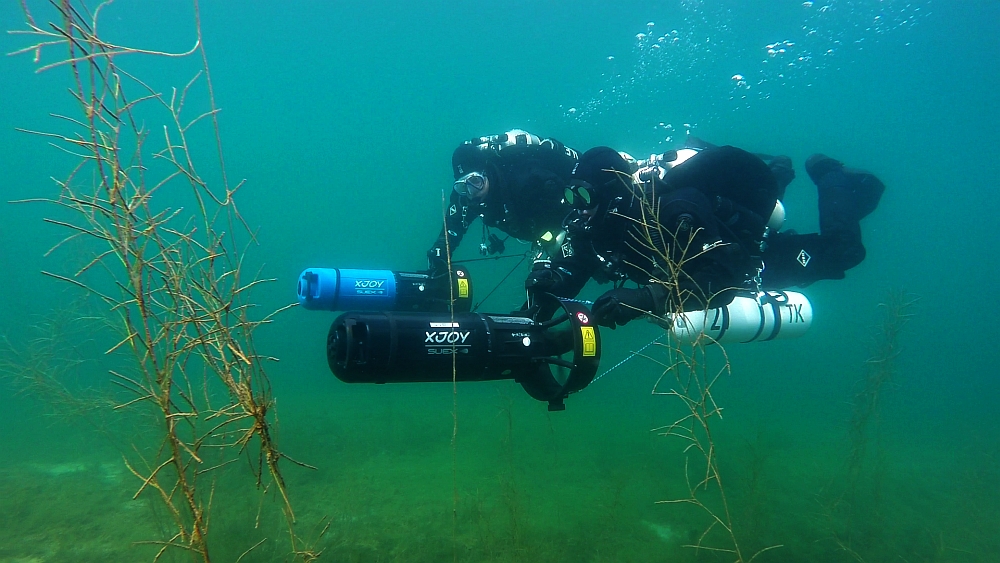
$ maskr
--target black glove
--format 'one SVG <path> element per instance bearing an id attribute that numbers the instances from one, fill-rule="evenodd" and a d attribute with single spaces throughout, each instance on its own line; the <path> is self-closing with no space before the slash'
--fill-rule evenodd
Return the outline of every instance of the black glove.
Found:
<path id="1" fill-rule="evenodd" d="M 607 327 L 613 330 L 646 313 L 655 313 L 655 300 L 649 287 L 636 288 L 638 289 L 618 288 L 606 292 L 595 301 L 592 308 L 592 314 L 595 321 L 598 325 Z"/>
<path id="2" fill-rule="evenodd" d="M 560 296 L 560 291 L 564 289 L 565 283 L 565 274 L 559 270 L 549 267 L 545 267 L 540 263 L 536 263 L 533 270 L 525 281 L 525 289 L 529 292 L 553 293 Z"/>
<path id="3" fill-rule="evenodd" d="M 448 274 L 448 266 L 446 257 L 439 255 L 437 246 L 428 251 L 427 250 L 428 270 L 428 274 L 432 278 L 436 278 L 440 276 Z"/>

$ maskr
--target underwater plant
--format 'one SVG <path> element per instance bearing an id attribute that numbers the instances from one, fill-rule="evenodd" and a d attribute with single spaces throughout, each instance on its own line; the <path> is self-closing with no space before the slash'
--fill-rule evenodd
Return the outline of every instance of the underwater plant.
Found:
<path id="1" fill-rule="evenodd" d="M 685 461 L 684 473 L 687 495 L 680 498 L 656 501 L 661 504 L 689 505 L 708 517 L 709 523 L 687 546 L 696 550 L 730 554 L 736 562 L 748 562 L 780 545 L 767 546 L 749 555 L 744 552 L 743 539 L 734 526 L 734 516 L 720 470 L 719 455 L 713 432 L 714 424 L 722 418 L 722 409 L 714 398 L 713 389 L 722 376 L 731 374 L 732 366 L 725 348 L 703 330 L 688 342 L 676 338 L 669 328 L 676 319 L 683 318 L 686 311 L 704 310 L 716 295 L 703 292 L 686 271 L 689 262 L 718 247 L 700 247 L 694 243 L 701 229 L 670 230 L 660 222 L 656 196 L 633 189 L 630 178 L 619 172 L 622 181 L 640 202 L 642 213 L 635 221 L 640 234 L 633 234 L 631 243 L 653 256 L 663 273 L 646 272 L 652 282 L 666 289 L 667 303 L 663 317 L 656 319 L 666 332 L 666 338 L 655 343 L 667 355 L 665 360 L 645 356 L 661 366 L 662 371 L 652 390 L 652 394 L 676 398 L 683 406 L 680 417 L 671 423 L 652 430 L 661 436 L 679 438 L 684 445 Z"/>
<path id="2" fill-rule="evenodd" d="M 245 271 L 246 249 L 257 241 L 239 212 L 234 197 L 243 183 L 231 185 L 227 176 L 212 83 L 201 33 L 198 1 L 193 0 L 196 40 L 189 52 L 171 53 L 128 47 L 109 42 L 98 31 L 102 13 L 112 2 L 101 2 L 91 9 L 86 2 L 54 0 L 52 21 L 42 24 L 22 0 L 26 29 L 10 32 L 28 38 L 32 43 L 12 54 L 33 54 L 38 71 L 68 70 L 71 95 L 79 111 L 76 116 L 54 115 L 63 128 L 60 132 L 25 131 L 48 140 L 76 162 L 70 174 L 58 181 L 59 196 L 30 199 L 56 205 L 58 215 L 45 219 L 70 233 L 51 252 L 71 241 L 93 251 L 82 267 L 68 273 L 43 272 L 78 288 L 100 301 L 118 335 L 106 353 L 130 357 L 125 369 L 110 369 L 111 382 L 128 395 L 113 406 L 113 411 L 143 411 L 151 443 L 134 443 L 124 462 L 139 482 L 133 498 L 152 497 L 165 508 L 172 526 L 163 538 L 142 542 L 156 547 L 154 561 L 173 551 L 189 553 L 195 561 L 211 561 L 211 512 L 220 469 L 246 458 L 262 496 L 277 495 L 286 520 L 291 548 L 297 559 L 310 562 L 320 556 L 295 534 L 295 515 L 280 467 L 281 459 L 300 464 L 278 450 L 273 431 L 274 403 L 264 365 L 276 359 L 257 352 L 253 332 L 279 311 L 253 319 L 251 289 L 269 280 Z M 143 55 L 165 59 L 200 57 L 199 70 L 184 87 L 165 95 L 117 64 L 122 55 Z M 208 181 L 195 164 L 204 160 L 188 140 L 197 135 L 214 137 L 215 155 Z M 44 63 L 43 56 L 58 49 L 63 55 Z M 243 556 L 263 544 L 263 540 L 245 550 Z M 192 111 L 200 98 L 207 107 Z"/>
<path id="3" fill-rule="evenodd" d="M 883 408 L 886 392 L 897 376 L 897 363 L 901 348 L 900 337 L 905 326 L 914 315 L 913 308 L 919 299 L 900 290 L 891 290 L 879 308 L 881 313 L 879 322 L 875 327 L 868 358 L 865 362 L 863 374 L 853 399 L 848 431 L 850 449 L 844 468 L 844 477 L 829 486 L 832 499 L 827 503 L 833 540 L 839 548 L 859 560 L 864 560 L 858 551 L 879 543 L 877 537 L 886 526 L 882 506 L 885 475 L 885 448 L 883 442 Z"/>
<path id="4" fill-rule="evenodd" d="M 86 338 L 86 332 L 94 330 L 93 320 L 80 315 L 79 304 L 61 310 L 54 311 L 27 328 L 24 333 L 27 337 L 26 342 L 15 342 L 7 335 L 0 335 L 0 380 L 6 381 L 16 393 L 37 397 L 57 415 L 86 420 L 88 424 L 100 429 L 103 425 L 104 416 L 113 404 L 111 398 L 91 393 L 84 394 L 78 381 L 78 373 L 87 361 L 75 348 L 62 346 L 69 339 L 80 340 Z"/>

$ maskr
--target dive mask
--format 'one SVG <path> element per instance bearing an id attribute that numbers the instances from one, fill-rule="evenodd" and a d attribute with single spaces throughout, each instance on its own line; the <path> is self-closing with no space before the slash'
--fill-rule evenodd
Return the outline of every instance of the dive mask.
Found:
<path id="1" fill-rule="evenodd" d="M 482 173 L 474 171 L 460 177 L 454 184 L 454 190 L 461 196 L 475 199 L 487 186 L 487 179 Z"/>

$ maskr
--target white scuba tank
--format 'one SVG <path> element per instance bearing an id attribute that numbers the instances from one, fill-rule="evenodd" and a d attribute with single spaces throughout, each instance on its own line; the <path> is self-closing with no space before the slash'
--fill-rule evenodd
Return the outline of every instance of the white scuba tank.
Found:
<path id="1" fill-rule="evenodd" d="M 794 338 L 803 335 L 811 325 L 813 313 L 811 304 L 804 294 L 790 291 L 769 291 L 761 294 L 760 300 L 752 296 L 737 296 L 731 303 L 724 307 L 673 315 L 669 317 L 669 330 L 680 342 L 693 342 L 702 334 L 719 343 L 764 341 L 780 338 Z"/>

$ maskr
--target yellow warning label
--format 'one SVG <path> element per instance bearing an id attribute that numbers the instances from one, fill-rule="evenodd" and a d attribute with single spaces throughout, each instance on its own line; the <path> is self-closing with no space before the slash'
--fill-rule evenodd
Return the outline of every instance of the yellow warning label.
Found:
<path id="1" fill-rule="evenodd" d="M 595 331 L 594 327 L 584 326 L 581 329 L 583 344 L 583 357 L 592 357 L 596 356 L 597 348 Z"/>
<path id="2" fill-rule="evenodd" d="M 458 294 L 459 298 L 469 298 L 469 279 L 457 279 L 458 285 Z"/>

